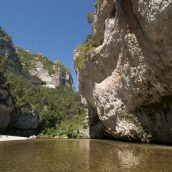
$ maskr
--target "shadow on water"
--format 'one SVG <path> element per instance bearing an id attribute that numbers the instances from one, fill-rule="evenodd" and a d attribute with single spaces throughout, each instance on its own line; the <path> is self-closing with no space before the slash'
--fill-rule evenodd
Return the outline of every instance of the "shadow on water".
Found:
<path id="1" fill-rule="evenodd" d="M 59 172 L 63 171 L 78 172 L 107 172 L 121 171 L 134 172 L 143 172 L 152 171 L 150 172 L 172 171 L 172 147 L 168 146 L 149 145 L 137 144 L 132 144 L 120 142 L 113 141 L 97 140 L 38 140 L 34 141 L 28 141 L 16 142 L 0 143 L 0 171 L 13 172 Z"/>

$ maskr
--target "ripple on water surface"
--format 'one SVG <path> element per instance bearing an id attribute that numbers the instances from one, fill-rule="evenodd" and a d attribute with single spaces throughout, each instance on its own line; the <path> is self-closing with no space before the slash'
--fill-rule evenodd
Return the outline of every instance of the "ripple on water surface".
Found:
<path id="1" fill-rule="evenodd" d="M 133 144 L 120 142 L 100 140 L 37 140 L 35 141 L 24 141 L 16 142 L 0 143 L 0 172 L 59 172 L 116 172 L 172 172 L 172 147 L 168 146 L 147 145 L 139 144 Z"/>

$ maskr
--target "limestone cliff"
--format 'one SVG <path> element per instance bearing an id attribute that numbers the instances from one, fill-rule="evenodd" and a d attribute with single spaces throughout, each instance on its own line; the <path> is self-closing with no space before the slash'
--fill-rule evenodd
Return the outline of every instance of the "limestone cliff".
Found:
<path id="1" fill-rule="evenodd" d="M 27 50 L 25 50 L 20 48 L 16 48 L 16 52 L 18 57 L 21 62 L 23 67 L 23 71 L 22 72 L 24 76 L 34 84 L 36 85 L 40 85 L 51 88 L 54 88 L 60 84 L 69 86 L 69 87 L 73 88 L 73 79 L 70 73 L 66 67 L 59 61 L 53 62 L 51 61 L 46 57 L 41 54 L 34 54 Z"/>
<path id="2" fill-rule="evenodd" d="M 140 0 L 136 1 L 132 0 L 103 0 L 98 5 L 94 14 L 92 38 L 88 40 L 80 47 L 75 51 L 75 66 L 78 78 L 80 94 L 88 100 L 90 116 L 95 118 L 89 118 L 94 125 L 90 126 L 90 130 L 98 125 L 99 129 L 96 134 L 103 137 L 102 130 L 106 131 L 114 138 L 123 140 L 140 141 L 151 141 L 165 143 L 172 143 L 172 54 L 172 24 L 171 20 L 172 14 L 172 0 L 150 0 L 144 1 Z M 95 132 L 92 133 L 94 138 Z"/>

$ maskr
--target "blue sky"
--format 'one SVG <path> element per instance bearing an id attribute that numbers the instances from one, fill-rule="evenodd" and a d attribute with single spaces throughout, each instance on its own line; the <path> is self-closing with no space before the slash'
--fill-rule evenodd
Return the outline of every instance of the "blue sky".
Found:
<path id="1" fill-rule="evenodd" d="M 58 59 L 67 66 L 70 70 L 74 79 L 74 84 L 77 89 L 77 81 L 73 67 L 73 51 L 78 44 L 83 42 L 85 38 L 91 31 L 91 27 L 88 23 L 86 17 L 86 13 L 94 11 L 94 4 L 95 0 L 1 0 L 0 20 L 0 24 L 12 38 L 15 45 L 31 51 L 35 53 L 42 53 L 46 56 L 52 60 Z"/>

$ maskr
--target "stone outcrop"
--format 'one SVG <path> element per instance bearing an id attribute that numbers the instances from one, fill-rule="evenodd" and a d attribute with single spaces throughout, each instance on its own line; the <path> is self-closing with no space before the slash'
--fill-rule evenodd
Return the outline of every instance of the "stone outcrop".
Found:
<path id="1" fill-rule="evenodd" d="M 13 111 L 11 115 L 11 119 L 7 129 L 8 133 L 12 134 L 13 135 L 17 135 L 28 136 L 35 135 L 37 131 L 39 124 L 39 115 L 37 112 L 25 111 L 24 111 L 20 109 L 18 110 Z"/>
<path id="2" fill-rule="evenodd" d="M 94 14 L 93 29 L 93 39 L 96 47 L 87 53 L 83 65 L 81 69 L 75 65 L 79 83 L 79 89 L 82 96 L 85 97 L 90 105 L 89 109 L 90 113 L 94 108 L 94 114 L 103 126 L 102 129 L 106 130 L 114 138 L 123 140 L 140 141 L 147 141 L 151 140 L 155 142 L 172 143 L 172 103 L 171 99 L 172 95 L 172 32 L 171 33 L 172 25 L 171 19 L 172 15 L 172 1 L 152 0 L 144 1 L 140 0 L 136 1 L 132 0 L 104 0 L 97 8 Z"/>

